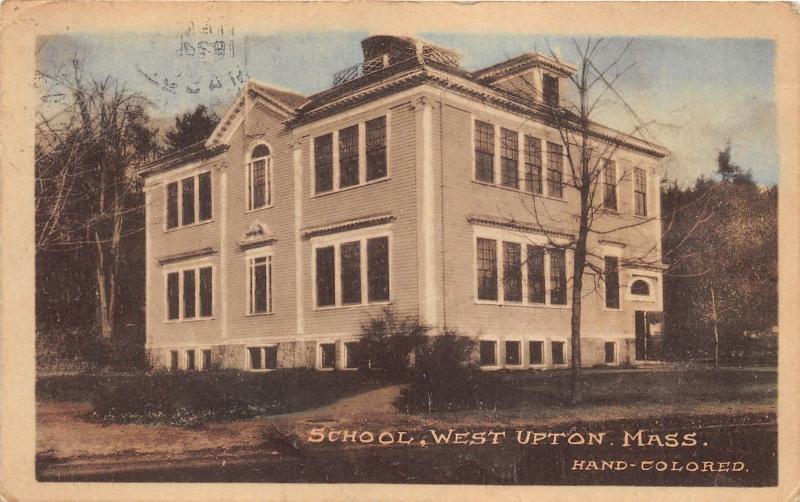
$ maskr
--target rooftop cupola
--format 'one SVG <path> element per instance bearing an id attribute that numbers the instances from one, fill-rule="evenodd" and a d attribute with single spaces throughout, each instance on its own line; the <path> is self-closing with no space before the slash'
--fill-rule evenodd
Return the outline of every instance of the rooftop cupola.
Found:
<path id="1" fill-rule="evenodd" d="M 420 39 L 405 36 L 383 35 L 375 35 L 362 40 L 361 44 L 364 58 L 362 63 L 336 73 L 333 79 L 333 84 L 338 85 L 402 63 L 409 64 L 425 64 L 442 65 L 454 68 L 460 68 L 461 62 L 461 55 L 454 50 L 442 47 Z"/>

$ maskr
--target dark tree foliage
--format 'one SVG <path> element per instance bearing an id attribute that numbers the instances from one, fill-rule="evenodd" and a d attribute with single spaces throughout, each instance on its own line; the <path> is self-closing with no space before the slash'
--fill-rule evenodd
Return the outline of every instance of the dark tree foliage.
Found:
<path id="1" fill-rule="evenodd" d="M 165 139 L 168 151 L 175 151 L 180 149 L 206 140 L 210 135 L 219 122 L 219 118 L 214 112 L 210 112 L 205 105 L 198 105 L 193 111 L 185 113 L 175 118 L 175 127 L 168 129 L 165 133 Z"/>
<path id="2" fill-rule="evenodd" d="M 667 342 L 672 355 L 679 358 L 713 357 L 714 347 L 712 289 L 716 306 L 720 343 L 723 348 L 744 331 L 769 329 L 777 323 L 777 187 L 768 188 L 754 184 L 750 172 L 732 163 L 729 146 L 718 154 L 718 179 L 699 177 L 692 188 L 683 189 L 672 183 L 662 190 L 664 229 L 663 245 L 664 257 L 669 269 L 664 278 L 664 302 Z"/>

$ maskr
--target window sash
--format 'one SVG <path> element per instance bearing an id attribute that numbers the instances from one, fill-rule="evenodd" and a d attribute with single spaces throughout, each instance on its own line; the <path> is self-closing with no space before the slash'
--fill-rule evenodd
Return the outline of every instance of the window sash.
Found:
<path id="1" fill-rule="evenodd" d="M 204 267 L 199 269 L 199 276 L 200 288 L 199 292 L 200 298 L 200 317 L 208 317 L 212 316 L 213 308 L 213 278 L 212 267 Z"/>
<path id="2" fill-rule="evenodd" d="M 195 221 L 195 177 L 191 177 L 185 178 L 181 181 L 181 201 L 182 217 L 181 222 L 183 226 L 192 225 Z"/>
<path id="3" fill-rule="evenodd" d="M 361 246 L 359 241 L 340 244 L 340 263 L 341 299 L 341 304 L 358 304 L 362 303 L 361 287 Z"/>
<path id="4" fill-rule="evenodd" d="M 354 369 L 358 367 L 359 353 L 359 342 L 345 342 L 345 348 L 346 356 L 345 367 L 348 369 Z"/>
<path id="5" fill-rule="evenodd" d="M 272 313 L 272 256 L 249 257 L 248 262 L 249 301 L 248 314 Z"/>
<path id="6" fill-rule="evenodd" d="M 638 167 L 634 169 L 634 186 L 635 208 L 635 214 L 639 216 L 647 216 L 647 191 L 646 174 L 644 170 Z"/>
<path id="7" fill-rule="evenodd" d="M 619 281 L 619 261 L 618 257 L 612 256 L 605 256 L 604 260 L 605 298 L 605 304 L 607 308 L 617 309 L 620 308 Z"/>
<path id="8" fill-rule="evenodd" d="M 389 260 L 388 237 L 380 237 L 367 239 L 367 266 L 368 302 L 383 301 L 389 301 L 389 282 L 390 278 L 389 269 Z"/>
<path id="9" fill-rule="evenodd" d="M 179 272 L 172 272 L 167 274 L 167 292 L 168 320 L 175 320 L 180 318 L 180 276 Z"/>
<path id="10" fill-rule="evenodd" d="M 605 356 L 604 361 L 607 364 L 612 364 L 616 362 L 616 344 L 613 342 L 605 342 L 604 347 Z"/>
<path id="11" fill-rule="evenodd" d="M 178 182 L 172 182 L 167 185 L 167 229 L 175 228 L 179 226 L 178 188 Z"/>
<path id="12" fill-rule="evenodd" d="M 566 300 L 567 295 L 566 288 L 566 271 L 565 254 L 564 250 L 553 249 L 549 251 L 550 262 L 551 288 L 550 303 L 554 305 L 564 305 L 568 302 Z"/>
<path id="13" fill-rule="evenodd" d="M 491 239 L 477 238 L 477 264 L 478 300 L 492 300 L 496 301 L 498 298 L 498 287 L 497 282 L 498 278 L 497 261 L 496 241 Z"/>
<path id="14" fill-rule="evenodd" d="M 545 260 L 544 262 L 545 251 L 544 247 L 538 246 L 528 245 L 527 249 L 528 281 L 528 299 L 530 303 L 544 304 L 546 302 L 545 279 Z"/>
<path id="15" fill-rule="evenodd" d="M 521 342 L 517 341 L 505 341 L 505 361 L 506 365 L 510 365 L 514 366 L 522 364 L 521 349 Z"/>
<path id="16" fill-rule="evenodd" d="M 173 371 L 177 371 L 179 368 L 179 355 L 178 351 L 174 350 L 173 350 L 171 351 L 170 352 L 170 369 Z"/>
<path id="17" fill-rule="evenodd" d="M 339 165 L 340 169 L 339 174 L 339 187 L 343 188 L 359 184 L 359 129 L 358 124 L 339 130 Z"/>
<path id="18" fill-rule="evenodd" d="M 475 176 L 476 180 L 489 183 L 494 183 L 494 125 L 479 121 L 475 121 Z"/>
<path id="19" fill-rule="evenodd" d="M 188 319 L 196 317 L 196 283 L 195 270 L 193 269 L 183 271 L 183 310 L 184 308 L 183 318 Z"/>
<path id="20" fill-rule="evenodd" d="M 269 176 L 268 171 L 269 158 L 254 159 L 250 164 L 249 183 L 249 190 L 250 194 L 249 203 L 249 210 L 261 208 L 269 205 L 268 180 Z"/>
<path id="21" fill-rule="evenodd" d="M 542 194 L 542 162 L 541 139 L 529 135 L 525 135 L 525 188 L 527 192 L 531 193 Z"/>
<path id="22" fill-rule="evenodd" d="M 316 248 L 316 280 L 317 306 L 323 307 L 335 305 L 335 263 L 334 246 L 325 246 L 327 247 Z"/>
<path id="23" fill-rule="evenodd" d="M 563 149 L 561 145 L 548 143 L 548 174 L 547 178 L 548 186 L 548 196 L 563 198 Z"/>
<path id="24" fill-rule="evenodd" d="M 529 341 L 529 365 L 539 365 L 544 364 L 544 342 L 540 341 Z"/>
<path id="25" fill-rule="evenodd" d="M 195 350 L 191 349 L 186 351 L 186 368 L 188 371 L 192 371 L 196 370 L 195 357 Z"/>
<path id="26" fill-rule="evenodd" d="M 557 341 L 552 341 L 551 344 L 552 357 L 552 361 L 554 365 L 561 365 L 566 364 L 565 353 L 565 342 Z"/>
<path id="27" fill-rule="evenodd" d="M 522 274 L 521 245 L 518 243 L 507 242 L 503 241 L 503 249 L 504 301 L 513 302 L 522 302 Z"/>
<path id="28" fill-rule="evenodd" d="M 479 342 L 480 366 L 497 366 L 497 357 L 496 348 L 497 342 L 483 340 Z"/>
<path id="29" fill-rule="evenodd" d="M 333 189 L 333 133 L 328 133 L 314 139 L 315 178 L 315 193 L 320 193 L 329 191 Z"/>
<path id="30" fill-rule="evenodd" d="M 321 368 L 330 369 L 335 368 L 336 356 L 336 347 L 334 343 L 324 343 L 320 345 L 320 364 Z"/>
<path id="31" fill-rule="evenodd" d="M 558 106 L 559 102 L 559 97 L 558 78 L 548 75 L 543 75 L 543 95 L 545 103 L 550 106 Z"/>
<path id="32" fill-rule="evenodd" d="M 519 172 L 518 168 L 519 146 L 518 136 L 517 132 L 505 128 L 501 128 L 501 184 L 506 187 L 515 188 L 519 188 Z"/>
<path id="33" fill-rule="evenodd" d="M 605 208 L 616 211 L 617 209 L 617 190 L 616 186 L 617 182 L 616 165 L 614 161 L 607 160 L 605 163 L 603 172 L 604 176 L 604 201 L 603 203 Z"/>
<path id="34" fill-rule="evenodd" d="M 387 175 L 387 140 L 386 117 L 384 116 L 367 121 L 365 126 L 366 144 L 366 157 L 367 165 L 366 180 L 369 181 L 382 178 Z"/>
<path id="35" fill-rule="evenodd" d="M 202 364 L 201 369 L 206 371 L 211 369 L 212 359 L 212 354 L 210 349 L 206 349 L 202 351 Z"/>
<path id="36" fill-rule="evenodd" d="M 264 369 L 277 369 L 278 365 L 278 347 L 275 345 L 263 347 L 264 359 Z"/>

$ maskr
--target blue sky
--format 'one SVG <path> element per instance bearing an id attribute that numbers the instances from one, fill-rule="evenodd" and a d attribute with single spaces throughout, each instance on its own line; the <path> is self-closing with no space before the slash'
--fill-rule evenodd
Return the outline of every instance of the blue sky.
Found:
<path id="1" fill-rule="evenodd" d="M 699 174 L 710 174 L 715 168 L 717 151 L 730 141 L 734 162 L 752 170 L 757 181 L 770 185 L 778 181 L 776 114 L 773 73 L 774 45 L 770 40 L 744 39 L 635 38 L 620 64 L 622 68 L 632 65 L 615 86 L 641 119 L 653 123 L 647 131 L 673 153 L 666 163 L 668 176 L 690 184 Z M 132 90 L 143 92 L 153 103 L 152 115 L 167 126 L 171 117 L 202 103 L 222 113 L 247 77 L 308 94 L 330 87 L 332 73 L 361 61 L 360 40 L 370 34 L 365 32 L 300 32 L 251 35 L 216 29 L 211 33 L 151 33 L 62 35 L 41 40 L 39 68 L 50 75 L 64 68 L 74 53 L 83 59 L 87 73 L 96 76 L 111 75 Z M 422 38 L 461 51 L 465 70 L 475 70 L 531 50 L 548 54 L 551 49 L 567 62 L 576 61 L 572 38 L 563 36 L 454 33 L 418 33 Z M 609 99 L 596 118 L 623 131 L 631 131 L 635 122 L 617 100 Z M 56 107 L 63 89 L 44 78 L 43 93 L 48 107 Z M 609 50 L 599 57 L 599 64 L 619 53 L 628 38 L 610 38 Z M 576 39 L 584 41 L 587 34 L 575 34 Z"/>

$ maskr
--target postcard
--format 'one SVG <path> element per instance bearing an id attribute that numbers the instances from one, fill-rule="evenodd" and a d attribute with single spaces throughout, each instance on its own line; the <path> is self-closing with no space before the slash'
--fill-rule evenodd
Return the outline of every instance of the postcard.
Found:
<path id="1" fill-rule="evenodd" d="M 10 500 L 404 500 L 518 498 L 639 500 L 643 497 L 786 501 L 798 495 L 796 280 L 798 273 L 797 12 L 790 4 L 647 3 L 151 2 L 6 2 L 2 8 L 3 290 L 2 496 Z"/>

